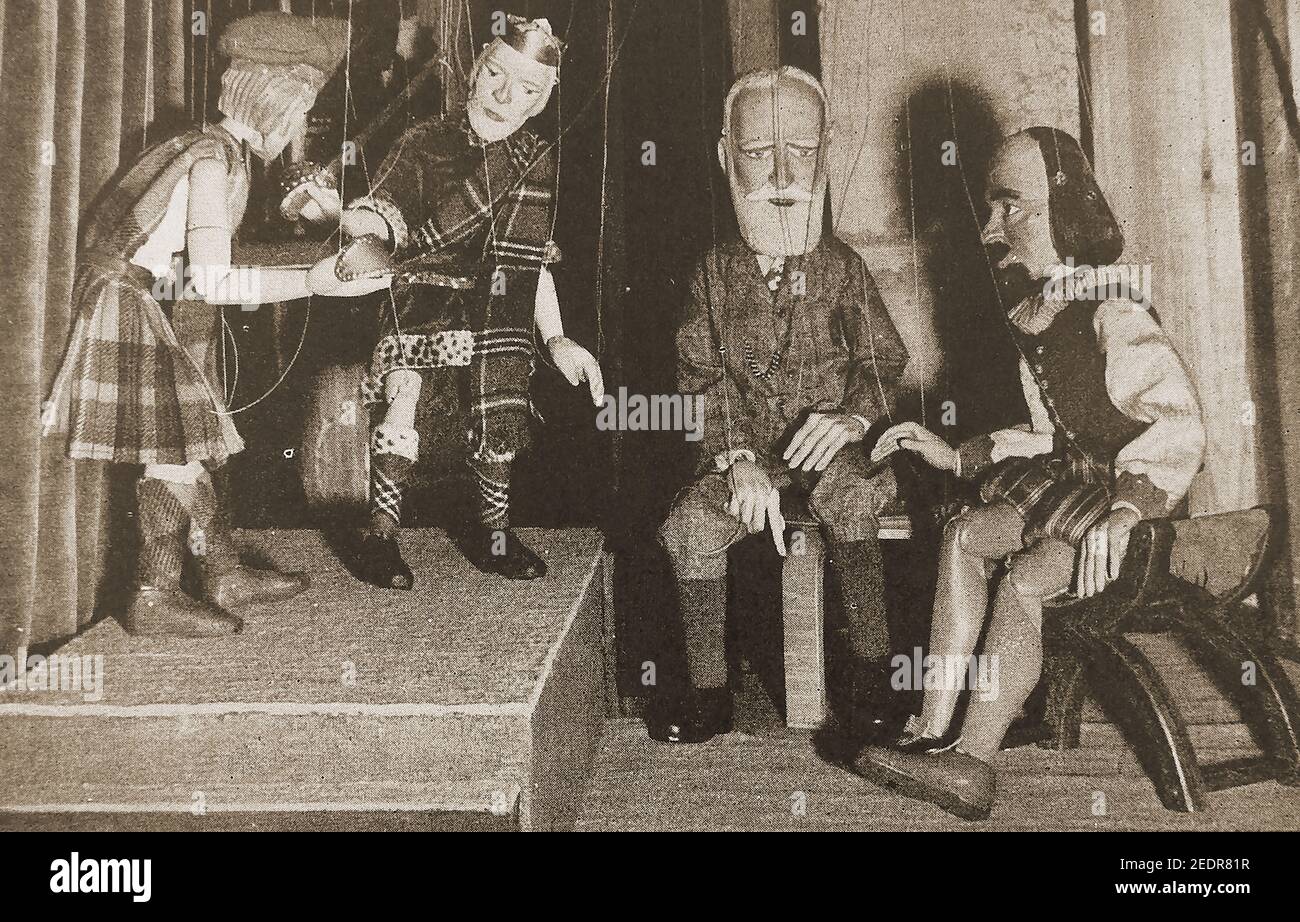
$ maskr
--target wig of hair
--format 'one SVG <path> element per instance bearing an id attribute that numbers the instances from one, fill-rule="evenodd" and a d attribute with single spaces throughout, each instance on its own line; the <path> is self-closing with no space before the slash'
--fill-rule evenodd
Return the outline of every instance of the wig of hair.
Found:
<path id="1" fill-rule="evenodd" d="M 1115 262 L 1123 252 L 1124 240 L 1121 230 L 1078 141 L 1066 132 L 1050 127 L 1036 126 L 1024 131 L 1038 143 L 1046 169 L 1049 193 L 1049 216 L 1053 243 L 1061 261 L 1072 259 L 1076 265 L 1104 266 Z"/>

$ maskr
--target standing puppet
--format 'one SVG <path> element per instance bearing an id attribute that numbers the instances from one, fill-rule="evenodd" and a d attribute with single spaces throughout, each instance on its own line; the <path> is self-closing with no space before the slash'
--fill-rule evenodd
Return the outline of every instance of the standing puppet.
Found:
<path id="1" fill-rule="evenodd" d="M 308 270 L 230 266 L 231 242 L 245 209 L 249 187 L 248 152 L 272 160 L 303 127 L 316 95 L 344 56 L 345 26 L 340 20 L 310 20 L 277 13 L 255 15 L 232 23 L 223 33 L 219 49 L 230 57 L 218 106 L 225 118 L 219 123 L 190 131 L 147 150 L 104 199 L 85 226 L 74 289 L 73 323 L 66 356 L 42 415 L 47 432 L 67 424 L 70 458 L 144 466 L 137 485 L 140 546 L 136 589 L 121 622 L 132 634 L 220 635 L 238 630 L 242 621 L 227 610 L 247 604 L 284 600 L 306 588 L 306 577 L 243 567 L 229 533 L 226 500 L 215 495 L 211 472 L 244 447 L 217 384 L 222 304 L 281 302 L 317 294 L 356 295 L 384 286 L 387 280 L 339 281 L 333 255 L 314 269 L 309 291 Z M 200 560 L 201 598 L 191 598 L 179 586 L 187 546 Z M 172 259 L 183 250 L 188 256 L 187 282 L 174 302 L 163 293 L 177 291 Z"/>
<path id="2" fill-rule="evenodd" d="M 719 158 L 728 179 L 743 240 L 713 246 L 695 274 L 678 340 L 678 387 L 685 395 L 703 395 L 706 409 L 700 477 L 678 497 L 659 533 L 673 566 L 684 625 L 691 690 L 683 700 L 659 700 L 646 720 L 651 737 L 665 742 L 698 743 L 730 728 L 732 709 L 724 645 L 727 549 L 747 534 L 769 527 L 784 554 L 779 490 L 787 485 L 806 495 L 813 514 L 830 534 L 830 553 L 850 630 L 851 666 L 842 696 L 832 699 L 832 722 L 823 738 L 835 753 L 856 752 L 886 715 L 888 639 L 877 516 L 897 492 L 891 470 L 870 473 L 859 444 L 873 423 L 889 413 L 906 363 L 907 352 L 860 257 L 842 241 L 821 237 L 827 184 L 828 113 L 825 92 L 813 76 L 790 66 L 743 76 L 727 94 Z"/>
<path id="3" fill-rule="evenodd" d="M 929 653 L 948 663 L 966 663 L 989 617 L 983 653 L 999 662 L 1000 690 L 992 699 L 973 694 L 958 738 L 949 731 L 959 689 L 927 687 L 922 714 L 911 719 L 897 748 L 868 747 L 854 763 L 863 774 L 971 820 L 987 817 L 996 792 L 992 762 L 1012 721 L 1039 680 L 1042 662 L 1041 624 L 1044 600 L 1071 588 L 1082 598 L 1102 591 L 1119 573 L 1131 530 L 1140 520 L 1167 516 L 1187 491 L 1202 462 L 1205 440 L 1198 399 L 1185 367 L 1141 294 L 1107 283 L 1118 276 L 1106 270 L 1122 253 L 1123 237 L 1076 139 L 1058 130 L 1034 127 L 1006 139 L 995 153 L 985 194 L 992 213 L 981 235 L 1006 289 L 1016 277 L 1022 296 L 1008 312 L 1008 326 L 1021 355 L 1020 373 L 1030 419 L 1026 425 L 974 438 L 956 449 L 915 423 L 904 423 L 884 433 L 875 452 L 881 456 L 898 447 L 914 451 L 935 467 L 982 480 L 981 505 L 961 513 L 944 531 Z M 1006 568 L 989 614 L 987 564 L 1004 560 Z"/>
<path id="4" fill-rule="evenodd" d="M 555 287 L 547 265 L 560 257 L 552 240 L 556 168 L 551 149 L 523 125 L 544 109 L 558 80 L 562 48 L 546 21 L 508 17 L 507 33 L 486 46 L 475 63 L 465 111 L 420 123 L 401 137 L 376 173 L 371 194 L 351 203 L 340 217 L 347 235 L 372 235 L 389 243 L 399 272 L 362 390 L 366 403 L 386 405 L 371 437 L 370 519 L 360 545 L 359 571 L 366 581 L 382 588 L 411 589 L 414 578 L 396 543 L 405 486 L 419 455 L 419 437 L 413 423 L 425 377 L 463 366 L 469 370 L 468 463 L 479 493 L 479 517 L 460 538 L 463 550 L 474 566 L 515 580 L 544 576 L 547 565 L 509 527 L 511 462 L 529 445 L 534 324 L 559 370 L 575 385 L 584 379 L 597 406 L 604 392 L 600 369 L 589 351 L 564 336 Z M 315 184 L 307 186 L 325 219 L 338 216 L 338 195 Z"/>

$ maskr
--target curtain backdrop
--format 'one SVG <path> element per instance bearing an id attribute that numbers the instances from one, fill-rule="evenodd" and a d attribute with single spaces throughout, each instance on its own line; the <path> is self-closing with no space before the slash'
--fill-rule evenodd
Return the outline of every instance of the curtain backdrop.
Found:
<path id="1" fill-rule="evenodd" d="M 61 358 L 69 325 L 69 301 L 80 217 L 121 164 L 142 150 L 160 120 L 183 120 L 185 113 L 185 39 L 188 34 L 186 4 L 167 0 L 0 0 L 0 147 L 7 171 L 0 185 L 0 212 L 6 231 L 0 253 L 0 280 L 5 286 L 0 357 L 0 428 L 4 441 L 0 473 L 0 655 L 69 635 L 92 618 L 108 555 L 116 541 L 108 511 L 112 485 L 102 465 L 74 465 L 64 457 L 61 438 L 41 439 L 38 409 Z"/>

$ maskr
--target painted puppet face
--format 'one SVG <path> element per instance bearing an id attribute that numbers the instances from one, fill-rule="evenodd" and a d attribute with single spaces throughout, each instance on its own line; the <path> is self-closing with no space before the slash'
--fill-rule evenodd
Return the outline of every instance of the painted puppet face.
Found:
<path id="1" fill-rule="evenodd" d="M 791 256 L 809 252 L 819 241 L 825 204 L 824 114 L 822 100 L 814 88 L 796 78 L 784 77 L 776 81 L 743 88 L 733 101 L 728 134 L 719 143 L 719 157 L 728 176 L 741 234 L 754 251 L 771 256 Z"/>
<path id="2" fill-rule="evenodd" d="M 507 45 L 497 41 L 481 57 L 467 98 L 467 109 L 471 126 L 477 135 L 488 142 L 504 140 L 545 107 L 557 75 L 556 69 L 529 58 Z"/>
<path id="3" fill-rule="evenodd" d="M 1015 135 L 999 147 L 989 171 L 985 196 L 990 215 L 982 231 L 982 242 L 1002 277 L 1019 272 L 1034 280 L 1048 279 L 1060 262 L 1052 237 L 1049 203 L 1049 189 L 1045 164 L 1037 142 L 1029 135 Z"/>

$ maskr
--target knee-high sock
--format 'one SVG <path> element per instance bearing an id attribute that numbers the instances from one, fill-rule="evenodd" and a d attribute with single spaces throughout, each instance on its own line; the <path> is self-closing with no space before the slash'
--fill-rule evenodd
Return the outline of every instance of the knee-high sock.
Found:
<path id="1" fill-rule="evenodd" d="M 196 557 L 202 557 L 205 569 L 211 574 L 227 573 L 240 565 L 238 551 L 231 534 L 229 510 L 224 496 L 217 493 L 211 472 L 205 471 L 194 484 L 194 502 L 191 509 L 190 548 Z"/>
<path id="2" fill-rule="evenodd" d="M 189 510 L 192 486 L 168 482 L 150 477 L 142 477 L 137 484 L 137 519 L 140 536 L 140 545 L 137 566 L 137 581 L 139 585 L 157 588 L 175 588 L 179 586 L 186 547 L 186 535 L 190 521 Z"/>
<path id="3" fill-rule="evenodd" d="M 951 526 L 945 533 L 941 552 L 928 653 L 942 658 L 943 663 L 967 662 L 974 651 L 988 607 L 988 580 L 983 556 L 963 550 L 959 530 Z M 926 690 L 920 719 L 922 735 L 942 737 L 948 730 L 961 690 L 955 683 L 944 683 Z"/>
<path id="4" fill-rule="evenodd" d="M 489 461 L 470 458 L 469 466 L 474 476 L 478 494 L 480 521 L 485 527 L 493 529 L 504 529 L 509 527 L 509 498 L 511 461 Z"/>
<path id="5" fill-rule="evenodd" d="M 688 668 L 691 685 L 698 689 L 714 689 L 724 687 L 727 681 L 727 668 L 725 644 L 726 593 L 725 579 L 710 579 L 706 580 L 678 579 L 678 597 L 681 616 L 683 620 Z"/>
<path id="6" fill-rule="evenodd" d="M 386 421 L 375 427 L 372 433 L 370 448 L 370 532 L 390 538 L 401 523 L 402 505 L 404 490 L 411 469 L 418 455 L 419 436 L 411 426 Z"/>
<path id="7" fill-rule="evenodd" d="M 850 651 L 855 658 L 870 661 L 883 659 L 891 650 L 884 598 L 882 558 L 878 541 L 875 537 L 866 540 L 833 543 L 829 557 L 836 574 L 842 604 L 848 623 Z"/>
<path id="8" fill-rule="evenodd" d="M 984 646 L 984 655 L 997 658 L 999 682 L 996 695 L 985 701 L 978 691 L 973 692 L 963 726 L 960 749 L 988 763 L 993 760 L 1008 729 L 1039 680 L 1042 666 L 1042 641 L 1041 637 L 1042 603 L 1039 597 L 1017 591 L 1009 578 L 1004 580 L 996 595 L 993 614 Z"/>

